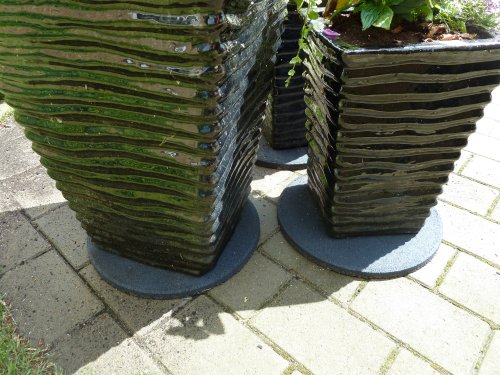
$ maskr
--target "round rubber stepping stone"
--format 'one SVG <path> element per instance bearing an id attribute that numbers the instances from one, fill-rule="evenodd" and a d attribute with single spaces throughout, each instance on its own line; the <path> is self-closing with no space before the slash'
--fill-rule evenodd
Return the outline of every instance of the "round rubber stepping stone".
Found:
<path id="1" fill-rule="evenodd" d="M 203 276 L 196 276 L 146 265 L 136 261 L 111 253 L 100 248 L 89 238 L 87 243 L 91 262 L 103 279 L 116 288 L 135 295 L 151 298 L 166 299 L 180 298 L 200 294 L 224 282 L 241 270 L 251 257 L 258 244 L 260 229 L 259 217 L 254 204 L 248 201 L 243 209 L 240 219 L 231 238 L 222 252 L 214 268 Z"/>
<path id="2" fill-rule="evenodd" d="M 322 266 L 343 274 L 368 279 L 384 279 L 404 276 L 426 265 L 436 253 L 441 243 L 443 229 L 441 220 L 436 210 L 432 208 L 431 213 L 418 233 L 414 234 L 405 234 L 353 237 L 337 239 L 329 235 L 321 213 L 312 196 L 307 185 L 307 177 L 303 176 L 293 181 L 282 193 L 278 209 L 278 220 L 283 234 L 293 247 L 303 255 Z"/>

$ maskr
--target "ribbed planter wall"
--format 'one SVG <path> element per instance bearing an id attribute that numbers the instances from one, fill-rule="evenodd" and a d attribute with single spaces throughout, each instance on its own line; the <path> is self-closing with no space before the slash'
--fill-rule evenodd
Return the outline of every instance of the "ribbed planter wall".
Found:
<path id="1" fill-rule="evenodd" d="M 328 40 L 317 30 L 308 37 L 309 52 L 305 67 L 309 154 L 308 170 L 309 186 L 320 205 L 331 234 L 336 237 L 376 234 L 415 233 L 421 228 L 450 174 L 462 148 L 467 144 L 467 138 L 475 129 L 475 123 L 483 114 L 483 109 L 491 99 L 490 93 L 500 81 L 500 38 L 466 42 L 430 43 L 405 47 L 378 49 L 366 49 L 343 46 L 341 42 Z"/>
<path id="2" fill-rule="evenodd" d="M 248 193 L 265 102 L 271 87 L 272 67 L 286 4 L 280 0 L 234 3 L 214 0 L 204 2 L 151 0 L 139 1 L 86 1 L 56 0 L 44 3 L 19 0 L 2 0 L 0 7 L 0 90 L 6 94 L 6 101 L 14 108 L 17 121 L 23 125 L 34 149 L 94 242 L 107 250 L 148 264 L 200 275 L 211 269 L 232 232 Z"/>
<path id="3" fill-rule="evenodd" d="M 271 95 L 269 97 L 263 129 L 264 135 L 270 146 L 276 149 L 284 149 L 305 146 L 307 143 L 305 136 L 306 131 L 305 126 L 306 119 L 305 114 L 304 91 L 303 93 L 304 81 L 302 77 L 303 65 L 296 66 L 296 75 L 292 78 L 289 86 L 285 88 L 285 82 L 288 77 L 288 73 L 292 66 L 288 62 L 296 55 L 298 50 L 298 39 L 300 38 L 303 21 L 296 10 L 295 4 L 289 3 L 288 8 L 288 15 L 287 19 L 284 23 L 285 27 L 282 37 L 282 43 L 278 50 L 276 57 L 276 64 L 274 69 L 275 79 Z"/>

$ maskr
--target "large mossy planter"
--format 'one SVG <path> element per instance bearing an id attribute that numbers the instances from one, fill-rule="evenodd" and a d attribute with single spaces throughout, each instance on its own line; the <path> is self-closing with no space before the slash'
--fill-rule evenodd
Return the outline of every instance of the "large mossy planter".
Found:
<path id="1" fill-rule="evenodd" d="M 491 91 L 500 83 L 500 42 L 498 37 L 474 41 L 440 42 L 389 48 L 358 48 L 325 38 L 319 30 L 309 33 L 305 74 L 309 148 L 308 183 L 315 199 L 318 203 L 331 235 L 337 237 L 408 233 L 417 233 L 422 227 L 451 173 L 463 147 L 467 144 L 467 138 L 475 129 L 475 123 L 483 114 L 483 109 L 491 99 Z"/>
<path id="2" fill-rule="evenodd" d="M 14 108 L 17 121 L 24 126 L 36 152 L 95 244 L 109 251 L 146 264 L 199 275 L 211 270 L 232 233 L 247 198 L 260 132 L 261 118 L 271 83 L 273 59 L 287 3 L 279 0 L 265 0 L 254 2 L 167 2 L 158 0 L 107 2 L 56 1 L 50 4 L 31 1 L 5 1 L 0 3 L 0 90 L 5 93 L 7 102 Z"/>
<path id="3" fill-rule="evenodd" d="M 285 83 L 288 77 L 288 73 L 292 66 L 288 63 L 298 52 L 298 41 L 300 37 L 303 21 L 297 11 L 295 4 L 289 3 L 287 19 L 284 23 L 284 30 L 281 44 L 276 55 L 276 64 L 274 68 L 275 77 L 272 92 L 269 97 L 263 129 L 264 135 L 269 145 L 276 150 L 307 146 L 305 123 L 306 119 L 303 93 L 304 81 L 302 77 L 303 65 L 296 66 L 296 73 L 291 79 L 289 86 L 285 88 Z"/>

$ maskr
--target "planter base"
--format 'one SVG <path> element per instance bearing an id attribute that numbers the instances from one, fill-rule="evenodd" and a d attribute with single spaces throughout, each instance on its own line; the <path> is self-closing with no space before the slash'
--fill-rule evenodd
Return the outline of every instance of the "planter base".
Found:
<path id="1" fill-rule="evenodd" d="M 419 232 L 415 234 L 370 236 L 337 239 L 329 236 L 320 211 L 316 206 L 307 184 L 307 177 L 303 176 L 293 181 L 282 193 L 278 210 L 278 220 L 282 231 L 287 240 L 303 255 L 325 267 L 346 275 L 370 279 L 380 279 L 396 277 L 406 275 L 424 266 L 432 259 L 439 247 L 442 237 L 442 222 L 436 210 L 432 209 L 431 214 Z"/>
<path id="2" fill-rule="evenodd" d="M 308 157 L 307 154 L 307 147 L 302 147 L 278 150 L 273 149 L 269 144 L 265 137 L 262 137 L 259 145 L 259 150 L 256 163 L 258 166 L 281 170 L 295 170 L 306 169 Z"/>
<path id="3" fill-rule="evenodd" d="M 260 233 L 260 227 L 258 214 L 254 205 L 249 200 L 243 209 L 240 220 L 235 229 L 233 235 L 222 252 L 218 261 L 212 270 L 201 276 L 195 276 L 150 266 L 111 253 L 101 249 L 94 244 L 89 237 L 88 242 L 88 249 L 91 261 L 101 277 L 116 288 L 126 292 L 148 298 L 167 299 L 180 298 L 200 294 L 226 281 L 232 276 L 241 270 L 250 258 L 257 246 Z"/>

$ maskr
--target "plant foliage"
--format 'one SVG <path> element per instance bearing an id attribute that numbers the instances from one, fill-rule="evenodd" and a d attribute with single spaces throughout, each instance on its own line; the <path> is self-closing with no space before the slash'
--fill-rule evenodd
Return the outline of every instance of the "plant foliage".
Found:
<path id="1" fill-rule="evenodd" d="M 330 21 L 343 12 L 349 10 L 360 15 L 363 31 L 373 27 L 377 27 L 389 30 L 393 28 L 402 20 L 414 23 L 425 21 L 443 23 L 452 31 L 466 33 L 468 25 L 487 30 L 500 29 L 500 0 L 328 0 L 322 16 L 325 20 Z M 314 8 L 321 4 L 322 0 L 294 0 L 298 9 L 306 8 L 306 15 L 300 38 L 298 42 L 299 48 L 297 55 L 290 60 L 292 67 L 289 72 L 289 76 L 286 82 L 286 87 L 294 75 L 296 66 L 302 62 L 301 53 L 306 46 L 305 39 L 310 30 L 309 21 L 319 19 L 319 14 Z"/>

